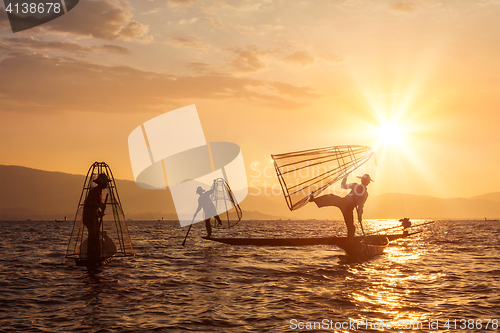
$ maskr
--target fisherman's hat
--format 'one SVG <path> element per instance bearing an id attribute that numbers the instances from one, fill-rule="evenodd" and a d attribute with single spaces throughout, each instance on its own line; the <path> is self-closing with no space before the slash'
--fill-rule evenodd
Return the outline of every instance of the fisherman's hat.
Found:
<path id="1" fill-rule="evenodd" d="M 205 192 L 203 188 L 200 186 L 199 185 L 196 191 L 197 195 L 198 194 Z"/>
<path id="2" fill-rule="evenodd" d="M 100 174 L 99 174 L 97 178 L 94 180 L 92 181 L 98 184 L 107 184 L 111 181 L 110 180 L 106 174 L 102 173 Z"/>
<path id="3" fill-rule="evenodd" d="M 369 174 L 365 174 L 362 176 L 358 176 L 356 177 L 362 180 L 365 180 L 366 179 L 372 182 L 374 182 L 373 178 L 372 180 Z"/>

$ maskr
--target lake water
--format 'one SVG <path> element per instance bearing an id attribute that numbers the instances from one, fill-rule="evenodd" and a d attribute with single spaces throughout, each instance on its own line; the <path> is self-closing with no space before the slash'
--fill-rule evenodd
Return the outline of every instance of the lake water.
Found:
<path id="1" fill-rule="evenodd" d="M 286 247 L 236 247 L 203 240 L 206 231 L 200 223 L 193 227 L 185 247 L 180 246 L 188 228 L 180 228 L 177 222 L 139 221 L 127 222 L 137 256 L 116 259 L 94 274 L 64 258 L 73 223 L 45 221 L 2 221 L 0 225 L 0 332 L 265 332 L 307 332 L 312 331 L 339 332 L 362 332 L 379 327 L 388 332 L 408 332 L 411 325 L 421 332 L 441 331 L 445 332 L 486 331 L 498 331 L 500 316 L 500 221 L 439 221 L 424 228 L 426 232 L 391 243 L 383 255 L 362 263 L 346 263 L 339 248 L 328 246 Z M 319 237 L 345 233 L 344 222 L 314 221 L 245 221 L 228 230 L 215 230 L 214 235 L 224 237 Z M 367 220 L 365 229 L 371 230 L 396 225 L 396 220 Z"/>

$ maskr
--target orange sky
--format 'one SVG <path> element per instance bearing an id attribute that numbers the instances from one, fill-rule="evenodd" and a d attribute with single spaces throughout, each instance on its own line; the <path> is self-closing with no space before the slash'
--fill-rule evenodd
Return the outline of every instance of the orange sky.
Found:
<path id="1" fill-rule="evenodd" d="M 380 139 L 375 133 L 381 122 L 392 121 L 402 133 L 399 143 L 386 144 L 378 153 L 377 167 L 372 160 L 367 167 L 376 182 L 369 186 L 372 194 L 399 192 L 445 197 L 467 197 L 500 190 L 500 1 L 272 1 L 202 1 L 186 0 L 164 1 L 85 1 L 64 16 L 36 28 L 12 34 L 3 6 L 0 18 L 0 164 L 19 165 L 48 170 L 84 174 L 94 161 L 107 161 L 118 179 L 133 179 L 128 153 L 127 139 L 130 132 L 145 121 L 165 112 L 195 103 L 208 141 L 227 141 L 236 143 L 241 147 L 249 179 L 254 185 L 277 184 L 276 177 L 257 177 L 270 165 L 270 154 L 336 145 L 352 144 L 377 145 Z"/>

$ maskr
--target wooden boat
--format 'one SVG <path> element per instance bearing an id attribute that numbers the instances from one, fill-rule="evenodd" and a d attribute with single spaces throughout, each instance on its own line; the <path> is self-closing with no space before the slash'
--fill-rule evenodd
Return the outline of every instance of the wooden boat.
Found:
<path id="1" fill-rule="evenodd" d="M 336 245 L 343 250 L 346 254 L 350 261 L 359 261 L 368 259 L 372 258 L 377 255 L 381 255 L 389 243 L 389 237 L 382 235 L 373 235 L 375 236 L 370 236 L 360 239 L 352 241 L 346 241 L 340 242 Z M 402 235 L 392 235 L 395 236 L 399 236 L 406 237 Z"/>
<path id="2" fill-rule="evenodd" d="M 360 236 L 354 237 L 354 240 L 350 241 L 345 237 L 339 237 L 335 236 L 329 237 L 301 238 L 223 238 L 203 237 L 204 239 L 225 244 L 240 246 L 269 246 L 273 247 L 282 246 L 302 246 L 325 245 L 333 245 L 337 246 L 344 251 L 351 261 L 356 261 L 370 259 L 377 255 L 383 254 L 385 247 L 392 241 L 420 233 L 423 231 L 418 231 L 411 233 L 405 232 L 399 234 Z"/>
<path id="3" fill-rule="evenodd" d="M 112 257 L 102 258 L 98 258 L 97 260 L 80 258 L 76 258 L 75 261 L 76 266 L 83 266 L 87 267 L 88 270 L 94 270 L 107 264 L 111 262 L 113 258 L 113 255 Z"/>
<path id="4" fill-rule="evenodd" d="M 301 246 L 324 245 L 338 245 L 347 243 L 347 237 L 342 237 L 333 236 L 329 237 L 301 238 L 225 238 L 203 237 L 204 239 L 212 241 L 231 245 L 242 246 Z M 414 232 L 414 233 L 403 234 L 384 235 L 388 240 L 389 242 L 421 232 Z M 360 236 L 354 237 L 354 241 L 358 243 L 365 239 L 371 240 L 381 236 L 377 235 L 373 235 L 364 237 Z"/>

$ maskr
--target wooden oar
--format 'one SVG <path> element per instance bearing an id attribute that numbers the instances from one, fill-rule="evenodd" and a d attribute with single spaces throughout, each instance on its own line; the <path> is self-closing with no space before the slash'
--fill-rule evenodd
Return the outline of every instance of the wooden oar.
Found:
<path id="1" fill-rule="evenodd" d="M 384 231 L 400 228 L 402 228 L 402 225 L 398 225 L 396 226 L 379 230 L 375 231 L 375 232 L 368 235 L 368 236 L 375 235 L 376 235 L 381 232 Z M 414 228 L 422 226 L 429 224 L 435 223 L 435 221 L 427 221 L 429 222 L 420 223 L 422 224 L 413 225 L 406 229 Z"/>
<path id="2" fill-rule="evenodd" d="M 182 246 L 185 246 L 185 243 L 188 235 L 193 224 L 194 220 L 196 216 L 196 213 L 195 216 L 194 216 L 189 228 L 183 241 Z"/>
<path id="3" fill-rule="evenodd" d="M 358 221 L 361 227 L 361 229 L 364 237 L 365 235 L 366 237 L 364 230 L 362 222 L 359 220 L 359 213 L 358 208 L 356 205 L 356 210 L 358 217 Z"/>

